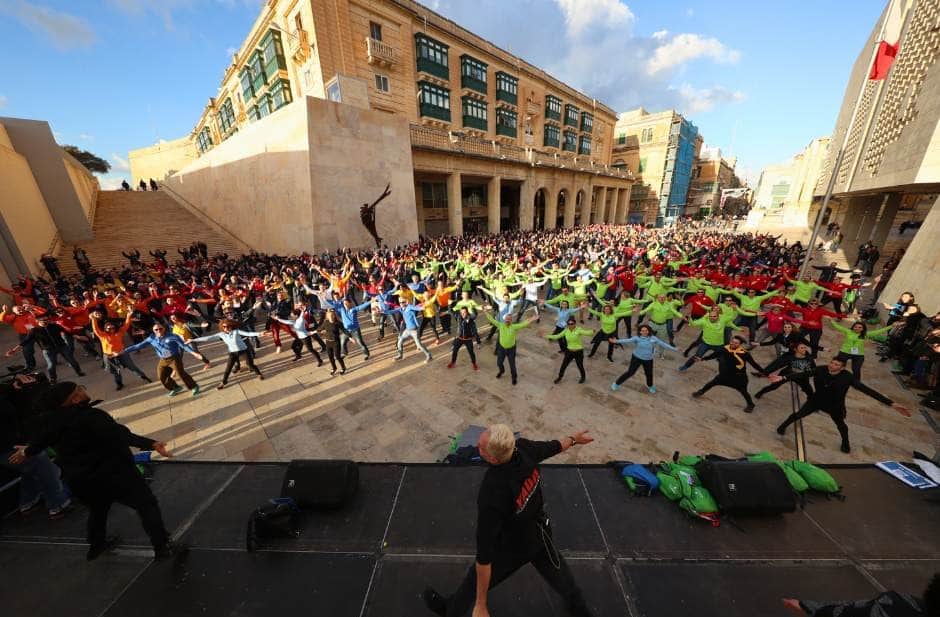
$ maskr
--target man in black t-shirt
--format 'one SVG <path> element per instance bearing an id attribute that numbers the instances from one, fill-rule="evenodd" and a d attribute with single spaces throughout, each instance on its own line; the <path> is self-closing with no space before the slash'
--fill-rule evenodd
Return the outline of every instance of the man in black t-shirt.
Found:
<path id="1" fill-rule="evenodd" d="M 478 496 L 477 542 L 476 561 L 455 593 L 446 599 L 430 587 L 424 591 L 423 598 L 429 609 L 442 617 L 462 617 L 473 607 L 472 617 L 489 617 L 487 602 L 488 590 L 496 586 L 525 564 L 532 563 L 548 584 L 562 596 L 569 611 L 579 617 L 592 615 L 567 565 L 554 544 L 548 518 L 544 512 L 539 463 L 577 444 L 586 444 L 593 441 L 586 429 L 559 440 L 543 441 L 515 439 L 511 428 L 503 424 L 495 424 L 482 434 L 478 444 L 481 457 L 490 464 L 481 484 Z"/>

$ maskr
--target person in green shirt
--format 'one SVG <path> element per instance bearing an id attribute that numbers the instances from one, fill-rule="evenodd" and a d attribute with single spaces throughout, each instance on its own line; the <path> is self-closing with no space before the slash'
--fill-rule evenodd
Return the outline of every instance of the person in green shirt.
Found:
<path id="1" fill-rule="evenodd" d="M 809 275 L 805 275 L 801 280 L 793 280 L 788 277 L 784 277 L 788 283 L 793 285 L 795 289 L 793 301 L 797 303 L 805 305 L 816 292 L 821 291 L 825 292 L 829 291 L 812 280 Z"/>
<path id="2" fill-rule="evenodd" d="M 676 310 L 675 306 L 668 301 L 665 294 L 660 294 L 644 309 L 640 310 L 637 314 L 642 315 L 649 314 L 651 327 L 655 336 L 662 340 L 668 340 L 670 337 L 667 322 L 674 318 L 686 319 L 684 315 Z"/>
<path id="3" fill-rule="evenodd" d="M 496 378 L 501 378 L 505 371 L 503 362 L 508 358 L 512 385 L 516 385 L 518 377 L 515 359 L 516 355 L 516 337 L 519 330 L 529 327 L 537 318 L 533 317 L 521 322 L 513 323 L 513 315 L 508 312 L 504 317 L 502 323 L 488 313 L 484 313 L 486 318 L 499 332 L 498 344 L 496 350 L 498 371 Z"/>
<path id="4" fill-rule="evenodd" d="M 619 323 L 625 323 L 628 337 L 632 336 L 632 307 L 647 303 L 643 300 L 633 298 L 629 290 L 623 289 L 614 309 L 615 312 L 621 314 L 617 321 L 617 330 L 619 334 Z M 612 302 L 606 302 L 603 304 L 612 304 Z"/>
<path id="5" fill-rule="evenodd" d="M 598 318 L 601 326 L 594 336 L 591 342 L 592 346 L 588 358 L 593 357 L 602 341 L 608 340 L 607 358 L 609 362 L 613 362 L 613 352 L 614 344 L 610 343 L 609 339 L 616 336 L 618 320 L 625 314 L 630 314 L 630 308 L 623 312 L 615 311 L 611 304 L 605 304 L 601 312 L 593 309 L 588 309 L 592 315 Z"/>
<path id="6" fill-rule="evenodd" d="M 735 289 L 729 292 L 740 301 L 740 311 L 735 323 L 740 326 L 744 326 L 748 328 L 749 343 L 753 345 L 757 329 L 757 314 L 760 312 L 762 303 L 767 300 L 778 295 L 780 291 L 774 291 L 758 295 L 755 289 L 748 289 L 745 294 Z"/>
<path id="7" fill-rule="evenodd" d="M 843 335 L 843 341 L 837 355 L 844 363 L 851 359 L 851 370 L 855 380 L 861 382 L 861 370 L 865 357 L 865 339 L 872 339 L 890 330 L 892 325 L 869 331 L 865 322 L 857 321 L 848 329 L 833 318 L 828 318 L 832 327 Z"/>
<path id="8" fill-rule="evenodd" d="M 593 330 L 579 328 L 574 317 L 570 316 L 567 321 L 567 327 L 557 334 L 545 335 L 548 340 L 558 340 L 564 338 L 566 345 L 564 356 L 558 375 L 554 382 L 556 384 L 560 383 L 569 364 L 574 360 L 580 372 L 580 376 L 579 383 L 584 383 L 586 379 L 586 375 L 583 362 L 583 347 L 582 336 L 593 336 Z"/>
<path id="9" fill-rule="evenodd" d="M 686 371 L 695 361 L 699 359 L 709 351 L 713 351 L 724 347 L 726 338 L 726 329 L 738 330 L 742 329 L 733 323 L 733 317 L 722 317 L 719 306 L 713 306 L 707 316 L 688 322 L 692 325 L 701 329 L 700 339 L 696 352 L 682 365 L 677 369 L 681 372 Z"/>

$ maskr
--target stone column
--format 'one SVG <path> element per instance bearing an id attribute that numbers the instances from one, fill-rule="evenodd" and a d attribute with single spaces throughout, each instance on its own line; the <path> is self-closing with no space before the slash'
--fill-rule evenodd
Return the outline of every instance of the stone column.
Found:
<path id="1" fill-rule="evenodd" d="M 889 193 L 888 197 L 883 206 L 878 220 L 875 225 L 870 238 L 873 244 L 883 253 L 885 243 L 889 234 L 901 202 L 901 193 Z M 882 257 L 888 257 L 886 254 Z"/>
<path id="2" fill-rule="evenodd" d="M 598 187 L 596 194 L 596 206 L 595 217 L 592 223 L 604 223 L 606 220 L 606 204 L 608 191 L 607 187 Z"/>
<path id="3" fill-rule="evenodd" d="M 556 226 L 558 202 L 558 198 L 559 192 L 553 188 L 547 187 L 544 189 L 545 209 L 545 214 L 544 229 L 554 229 Z"/>
<path id="4" fill-rule="evenodd" d="M 577 192 L 572 193 L 570 190 L 566 196 L 563 224 L 565 228 L 572 228 L 574 224 L 576 208 Z M 583 208 L 584 204 L 582 204 L 582 221 L 583 219 Z"/>
<path id="5" fill-rule="evenodd" d="M 535 186 L 533 180 L 528 179 L 523 181 L 520 187 L 519 220 L 519 228 L 522 230 L 530 230 L 534 229 L 535 208 L 534 204 L 535 192 Z"/>
<path id="6" fill-rule="evenodd" d="M 625 224 L 627 219 L 629 206 L 629 200 L 631 189 L 629 188 L 618 190 L 618 202 L 616 207 L 615 224 L 620 225 Z"/>
<path id="7" fill-rule="evenodd" d="M 890 279 L 880 299 L 886 302 L 893 302 L 905 291 L 912 293 L 921 305 L 923 311 L 929 315 L 938 310 L 936 290 L 940 288 L 940 251 L 937 251 L 937 245 L 940 238 L 940 197 L 933 205 L 913 239 L 899 265 Z"/>
<path id="8" fill-rule="evenodd" d="M 449 230 L 450 235 L 458 236 L 462 236 L 463 232 L 462 207 L 462 185 L 460 172 L 452 172 L 446 179 L 448 198 Z"/>
<path id="9" fill-rule="evenodd" d="M 620 190 L 615 188 L 608 189 L 609 202 L 606 211 L 606 222 L 609 224 L 615 224 L 618 198 Z"/>
<path id="10" fill-rule="evenodd" d="M 501 210 L 501 179 L 498 175 L 489 180 L 487 187 L 487 195 L 488 233 L 494 234 L 500 232 Z"/>
<path id="11" fill-rule="evenodd" d="M 869 240 L 880 213 L 886 204 L 887 194 L 877 196 L 870 201 L 865 213 L 865 217 L 859 226 L 859 230 L 857 236 L 857 244 L 863 243 Z"/>
<path id="12" fill-rule="evenodd" d="M 871 200 L 869 196 L 863 197 L 850 197 L 846 198 L 845 211 L 841 225 L 841 232 L 844 237 L 842 246 L 845 253 L 854 255 L 857 250 L 857 240 L 858 231 L 865 217 L 865 214 Z"/>

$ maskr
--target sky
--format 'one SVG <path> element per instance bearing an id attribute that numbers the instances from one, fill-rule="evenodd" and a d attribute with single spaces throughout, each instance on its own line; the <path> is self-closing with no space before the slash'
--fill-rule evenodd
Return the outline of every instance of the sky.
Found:
<path id="1" fill-rule="evenodd" d="M 815 138 L 831 134 L 852 66 L 885 6 L 887 0 L 828 0 L 798 3 L 709 0 L 423 0 L 427 6 L 620 112 L 643 106 L 650 112 L 674 107 L 697 126 L 706 143 L 738 158 L 738 171 L 755 185 L 762 166 L 784 162 Z M 0 53 L 4 59 L 0 75 L 0 115 L 48 120 L 60 144 L 71 143 L 109 160 L 113 171 L 102 179 L 102 187 L 115 187 L 129 172 L 127 151 L 187 134 L 218 87 L 224 71 L 265 3 L 261 0 L 0 0 Z"/>

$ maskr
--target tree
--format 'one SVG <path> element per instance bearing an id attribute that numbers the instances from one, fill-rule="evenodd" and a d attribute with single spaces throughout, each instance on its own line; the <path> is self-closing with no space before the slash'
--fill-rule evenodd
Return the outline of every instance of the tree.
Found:
<path id="1" fill-rule="evenodd" d="M 90 152 L 81 149 L 72 145 L 65 145 L 61 147 L 91 172 L 104 174 L 110 170 L 111 166 L 106 160 L 99 157 Z"/>

